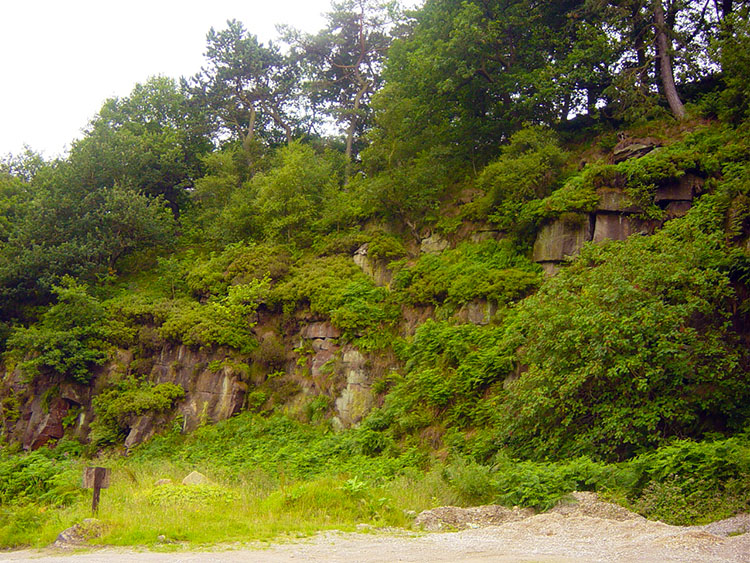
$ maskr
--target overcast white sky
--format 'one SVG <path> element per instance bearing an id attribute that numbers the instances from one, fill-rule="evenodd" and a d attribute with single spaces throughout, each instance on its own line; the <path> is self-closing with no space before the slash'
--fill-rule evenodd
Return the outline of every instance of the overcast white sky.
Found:
<path id="1" fill-rule="evenodd" d="M 134 0 L 113 2 L 108 0 L 0 0 L 0 157 L 21 151 L 24 143 L 49 157 L 64 153 L 108 97 L 128 95 L 136 83 L 158 74 L 176 78 L 195 74 L 204 63 L 205 37 L 210 27 L 223 28 L 228 19 L 238 19 L 264 42 L 276 37 L 275 24 L 285 23 L 310 32 L 318 31 L 324 24 L 323 13 L 329 10 L 331 0 Z M 411 0 L 402 4 L 414 5 L 417 0 Z"/>

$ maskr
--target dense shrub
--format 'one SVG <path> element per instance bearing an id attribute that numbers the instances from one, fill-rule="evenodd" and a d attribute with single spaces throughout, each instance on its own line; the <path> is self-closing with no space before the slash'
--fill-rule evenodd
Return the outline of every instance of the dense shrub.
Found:
<path id="1" fill-rule="evenodd" d="M 438 255 L 428 254 L 421 256 L 414 266 L 401 268 L 397 273 L 392 284 L 393 290 L 403 294 L 407 302 L 419 304 L 438 304 L 461 305 L 477 299 L 484 299 L 503 304 L 524 296 L 537 287 L 541 281 L 541 269 L 516 251 L 510 241 L 488 241 L 481 243 L 463 243 Z"/>
<path id="2" fill-rule="evenodd" d="M 115 383 L 108 389 L 98 394 L 92 401 L 95 417 L 91 425 L 91 441 L 98 446 L 116 443 L 121 440 L 134 418 L 145 413 L 162 413 L 171 409 L 176 401 L 182 399 L 185 395 L 184 389 L 178 385 L 171 383 L 152 384 L 144 381 L 139 381 L 133 378 L 126 378 Z"/>
<path id="3" fill-rule="evenodd" d="M 518 380 L 511 384 L 498 422 L 507 443 L 519 454 L 536 457 L 589 454 L 608 459 L 627 457 L 646 448 L 656 446 L 669 436 L 700 436 L 707 432 L 741 427 L 748 415 L 748 384 L 744 366 L 747 359 L 732 330 L 727 305 L 735 295 L 724 267 L 727 255 L 721 231 L 722 214 L 705 198 L 684 220 L 675 221 L 657 235 L 585 247 L 579 259 L 520 306 L 509 337 L 519 346 L 519 362 L 529 367 Z"/>
<path id="4" fill-rule="evenodd" d="M 53 290 L 57 297 L 57 303 L 45 311 L 39 323 L 26 328 L 18 327 L 11 334 L 7 342 L 8 351 L 5 358 L 13 364 L 17 364 L 27 377 L 31 378 L 41 373 L 68 378 L 83 384 L 90 379 L 92 366 L 103 364 L 108 356 L 109 345 L 106 340 L 113 328 L 101 303 L 89 294 L 86 287 L 67 277 L 60 286 L 55 286 Z"/>

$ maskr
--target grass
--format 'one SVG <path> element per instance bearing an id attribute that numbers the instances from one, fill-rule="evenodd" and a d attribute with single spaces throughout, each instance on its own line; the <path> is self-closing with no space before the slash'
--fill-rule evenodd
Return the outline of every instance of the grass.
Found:
<path id="1" fill-rule="evenodd" d="M 70 455 L 71 443 L 25 455 L 0 451 L 0 548 L 39 547 L 50 545 L 61 531 L 91 516 L 91 491 L 80 489 L 80 476 L 85 465 L 107 466 L 112 469 L 111 487 L 102 491 L 99 515 L 104 534 L 90 541 L 91 545 L 141 546 L 153 549 L 177 549 L 271 541 L 308 536 L 323 530 L 357 531 L 357 524 L 390 527 L 409 527 L 416 513 L 438 506 L 499 503 L 546 509 L 573 490 L 594 490 L 646 516 L 677 524 L 701 523 L 750 509 L 750 438 L 745 434 L 712 442 L 679 441 L 624 463 L 608 464 L 583 458 L 556 462 L 521 461 L 498 455 L 483 464 L 450 453 L 446 461 L 421 455 L 401 444 L 378 454 L 366 455 L 361 452 L 366 445 L 356 430 L 337 434 L 278 415 L 266 418 L 248 413 L 184 436 L 174 432 L 153 439 L 125 457 L 103 455 L 91 461 Z M 182 478 L 195 469 L 210 478 L 210 485 L 181 486 Z M 155 486 L 160 479 L 171 479 L 173 484 Z"/>

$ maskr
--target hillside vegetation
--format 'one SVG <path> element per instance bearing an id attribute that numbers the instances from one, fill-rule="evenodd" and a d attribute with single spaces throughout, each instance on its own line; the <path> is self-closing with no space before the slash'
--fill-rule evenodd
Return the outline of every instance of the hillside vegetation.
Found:
<path id="1" fill-rule="evenodd" d="M 113 468 L 112 488 L 104 492 L 100 543 L 153 545 L 158 539 L 199 543 L 261 539 L 367 524 L 408 526 L 416 512 L 442 504 L 498 503 L 547 509 L 573 490 L 594 490 L 649 517 L 679 524 L 700 523 L 750 509 L 750 32 L 748 2 L 570 1 L 553 3 L 431 0 L 411 13 L 373 0 L 352 0 L 333 5 L 325 28 L 313 36 L 286 28 L 278 43 L 263 45 L 239 21 L 209 32 L 203 70 L 191 78 L 151 77 L 124 98 L 108 99 L 67 156 L 49 162 L 30 150 L 0 163 L 0 547 L 49 544 L 62 529 L 87 517 L 91 493 L 80 488 L 80 470 L 94 464 Z M 211 485 L 154 485 L 162 477 L 178 482 L 194 468 L 211 477 Z M 152 518 L 155 505 L 166 509 L 163 519 Z"/>

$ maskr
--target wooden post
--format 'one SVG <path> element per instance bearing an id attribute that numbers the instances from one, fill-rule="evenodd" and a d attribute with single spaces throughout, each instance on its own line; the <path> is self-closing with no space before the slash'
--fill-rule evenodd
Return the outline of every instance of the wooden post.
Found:
<path id="1" fill-rule="evenodd" d="M 100 490 L 103 488 L 108 488 L 110 483 L 110 477 L 111 469 L 100 467 L 88 467 L 84 469 L 83 478 L 83 488 L 93 488 L 92 513 L 95 514 L 98 512 L 98 507 L 100 499 Z"/>

